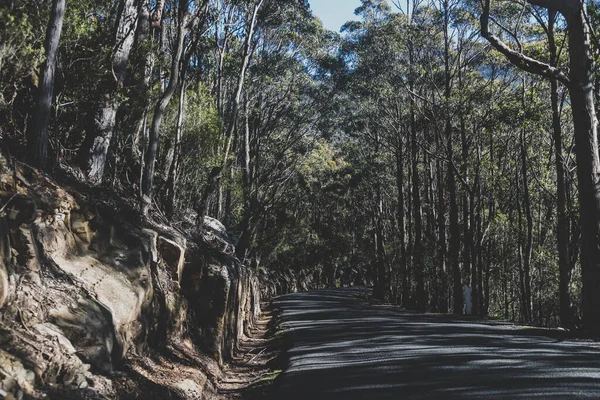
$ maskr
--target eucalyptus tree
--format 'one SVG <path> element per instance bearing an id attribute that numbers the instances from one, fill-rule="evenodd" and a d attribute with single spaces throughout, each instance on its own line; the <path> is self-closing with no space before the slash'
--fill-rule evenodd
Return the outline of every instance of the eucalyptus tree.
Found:
<path id="1" fill-rule="evenodd" d="M 40 86 L 38 92 L 35 116 L 35 124 L 31 134 L 31 140 L 33 147 L 33 153 L 32 158 L 35 165 L 43 169 L 47 168 L 48 148 L 48 133 L 51 109 L 54 92 L 54 85 L 56 70 L 58 48 L 61 36 L 66 4 L 65 0 L 53 0 L 51 13 L 46 34 L 45 46 L 45 59 L 42 70 Z"/>
<path id="2" fill-rule="evenodd" d="M 188 68 L 181 63 L 190 61 L 184 54 L 187 43 L 195 44 L 197 35 L 202 35 L 208 10 L 208 0 L 195 4 L 193 10 L 190 0 L 180 0 L 177 9 L 177 30 L 172 51 L 170 73 L 168 83 L 155 106 L 149 136 L 148 148 L 145 153 L 144 168 L 142 179 L 141 196 L 141 207 L 143 215 L 147 215 L 153 201 L 155 165 L 157 158 L 160 130 L 164 113 L 170 102 L 173 95 L 180 84 L 186 85 L 181 81 L 182 73 L 182 68 Z M 190 38 L 190 33 L 195 36 Z"/>
<path id="3" fill-rule="evenodd" d="M 218 187 L 223 170 L 226 169 L 230 162 L 230 153 L 234 137 L 243 90 L 246 79 L 246 75 L 256 47 L 257 43 L 255 36 L 257 26 L 260 13 L 263 7 L 268 0 L 253 0 L 244 11 L 243 24 L 244 22 L 244 38 L 241 48 L 241 63 L 237 77 L 234 94 L 230 100 L 231 115 L 228 115 L 228 120 L 224 134 L 225 142 L 222 155 L 222 163 L 212 168 L 210 172 L 198 210 L 198 215 L 201 217 L 206 216 L 209 197 Z M 218 202 L 219 211 L 221 210 L 222 202 L 221 197 Z"/>
<path id="4" fill-rule="evenodd" d="M 110 69 L 107 69 L 103 84 L 104 92 L 100 94 L 99 104 L 93 112 L 93 124 L 86 134 L 86 141 L 82 149 L 83 168 L 89 181 L 95 184 L 101 184 L 103 177 L 108 153 L 115 128 L 120 99 L 119 98 L 123 91 L 130 54 L 134 43 L 136 29 L 139 18 L 140 2 L 136 0 L 123 0 L 119 2 L 115 33 L 114 39 L 112 43 L 113 48 L 110 63 Z"/>

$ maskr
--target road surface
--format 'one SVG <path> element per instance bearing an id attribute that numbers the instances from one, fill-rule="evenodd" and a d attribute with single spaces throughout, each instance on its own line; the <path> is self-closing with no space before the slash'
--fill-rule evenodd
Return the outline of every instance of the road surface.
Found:
<path id="1" fill-rule="evenodd" d="M 299 399 L 415 399 L 516 398 L 600 398 L 600 352 L 594 342 L 561 339 L 557 332 L 546 334 L 540 330 L 518 328 L 504 323 L 491 323 L 441 316 L 433 316 L 405 312 L 392 307 L 367 305 L 360 297 L 361 289 L 336 289 L 283 296 L 278 302 L 291 347 L 287 352 L 290 364 L 277 380 L 272 398 L 284 400 Z"/>

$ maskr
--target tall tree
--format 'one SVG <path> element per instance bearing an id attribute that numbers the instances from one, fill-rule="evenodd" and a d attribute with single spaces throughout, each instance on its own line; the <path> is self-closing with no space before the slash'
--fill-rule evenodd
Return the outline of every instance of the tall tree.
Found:
<path id="1" fill-rule="evenodd" d="M 33 152 L 32 156 L 34 165 L 44 169 L 47 167 L 48 157 L 48 133 L 52 101 L 53 98 L 57 56 L 58 49 L 61 35 L 65 10 L 65 0 L 53 0 L 51 13 L 46 35 L 45 46 L 45 60 L 42 68 L 41 81 L 38 91 L 37 104 L 35 114 L 35 121 L 34 128 L 31 134 L 31 141 L 33 145 Z"/>
<path id="2" fill-rule="evenodd" d="M 105 79 L 105 91 L 98 107 L 94 112 L 93 123 L 86 136 L 86 141 L 82 149 L 83 168 L 89 181 L 95 184 L 100 184 L 103 178 L 108 152 L 115 129 L 117 114 L 120 102 L 119 95 L 122 91 L 125 81 L 129 58 L 134 42 L 138 20 L 140 4 L 139 0 L 120 0 L 119 9 L 113 46 L 113 53 L 111 59 L 111 68 Z"/>
<path id="3" fill-rule="evenodd" d="M 149 135 L 149 142 L 145 156 L 141 196 L 141 209 L 143 215 L 147 215 L 152 205 L 154 186 L 154 174 L 157 157 L 160 131 L 164 114 L 179 83 L 181 74 L 181 62 L 184 51 L 187 35 L 189 30 L 190 14 L 189 7 L 191 3 L 187 0 L 180 0 L 178 4 L 177 13 L 177 32 L 174 45 L 171 63 L 170 75 L 166 89 L 160 97 L 154 109 L 153 117 Z M 209 1 L 205 0 L 203 6 L 199 8 L 199 13 L 205 12 L 206 5 Z"/>
<path id="4" fill-rule="evenodd" d="M 222 164 L 212 169 L 208 178 L 207 184 L 199 207 L 198 214 L 201 218 L 207 213 L 207 202 L 209 197 L 219 184 L 223 170 L 229 165 L 229 157 L 236 127 L 240 104 L 243 90 L 246 79 L 246 75 L 253 53 L 254 36 L 258 17 L 265 0 L 255 0 L 252 4 L 247 20 L 245 37 L 242 49 L 242 60 L 237 80 L 235 94 L 232 99 L 231 108 L 231 113 L 225 134 L 225 145 Z"/>

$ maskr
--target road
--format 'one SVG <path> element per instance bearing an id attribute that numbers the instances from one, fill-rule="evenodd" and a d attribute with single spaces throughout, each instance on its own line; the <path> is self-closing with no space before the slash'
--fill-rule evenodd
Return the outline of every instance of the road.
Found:
<path id="1" fill-rule="evenodd" d="M 369 305 L 359 298 L 360 289 L 338 289 L 286 295 L 280 298 L 278 302 L 291 347 L 288 351 L 289 365 L 278 379 L 272 398 L 284 400 L 297 399 L 414 399 L 517 398 L 600 398 L 600 351 L 593 342 L 561 339 L 561 335 L 555 332 L 521 328 L 505 323 L 486 322 L 405 312 L 393 307 Z"/>

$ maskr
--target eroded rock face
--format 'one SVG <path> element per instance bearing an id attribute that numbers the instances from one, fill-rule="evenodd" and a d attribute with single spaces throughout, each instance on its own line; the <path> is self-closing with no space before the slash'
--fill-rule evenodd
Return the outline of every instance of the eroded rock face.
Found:
<path id="1" fill-rule="evenodd" d="M 232 257 L 233 242 L 222 225 L 215 220 L 209 221 L 214 242 L 207 242 L 191 251 L 186 238 L 152 228 L 131 225 L 97 211 L 93 205 L 70 193 L 46 177 L 23 165 L 7 166 L 8 160 L 0 155 L 0 203 L 5 205 L 0 219 L 0 389 L 14 396 L 40 397 L 48 390 L 90 397 L 119 398 L 119 385 L 113 384 L 112 375 L 124 364 L 149 388 L 164 388 L 164 393 L 173 393 L 183 399 L 213 398 L 217 378 L 218 368 L 232 358 L 238 343 L 249 331 L 260 312 L 260 282 L 251 270 Z M 182 372 L 165 379 L 165 371 L 173 371 L 173 360 L 149 357 L 158 348 L 165 355 L 174 343 L 189 343 L 180 347 L 199 363 L 197 367 L 179 365 Z M 197 348 L 204 350 L 214 361 L 198 355 L 192 357 Z"/>
<path id="2" fill-rule="evenodd" d="M 185 255 L 186 243 L 185 239 L 180 238 L 180 244 L 175 240 L 160 236 L 157 241 L 158 250 L 165 264 L 173 274 L 177 276 L 177 281 L 181 283 L 182 274 L 185 261 Z"/>
<path id="3" fill-rule="evenodd" d="M 9 341 L 7 359 L 17 353 L 26 365 L 36 365 L 35 374 L 40 382 L 56 384 L 66 388 L 84 388 L 88 381 L 84 378 L 91 366 L 98 373 L 111 373 L 130 349 L 145 339 L 149 329 L 145 316 L 152 305 L 153 291 L 149 265 L 149 253 L 144 249 L 152 247 L 134 231 L 120 229 L 94 220 L 72 196 L 42 178 L 37 184 L 28 183 L 16 193 L 6 193 L 2 198 L 7 204 L 5 216 L 0 218 L 0 301 L 2 326 L 9 328 L 4 335 Z M 59 343 L 50 351 L 44 350 L 44 340 Z M 32 391 L 27 387 L 20 387 L 27 394 Z"/>

